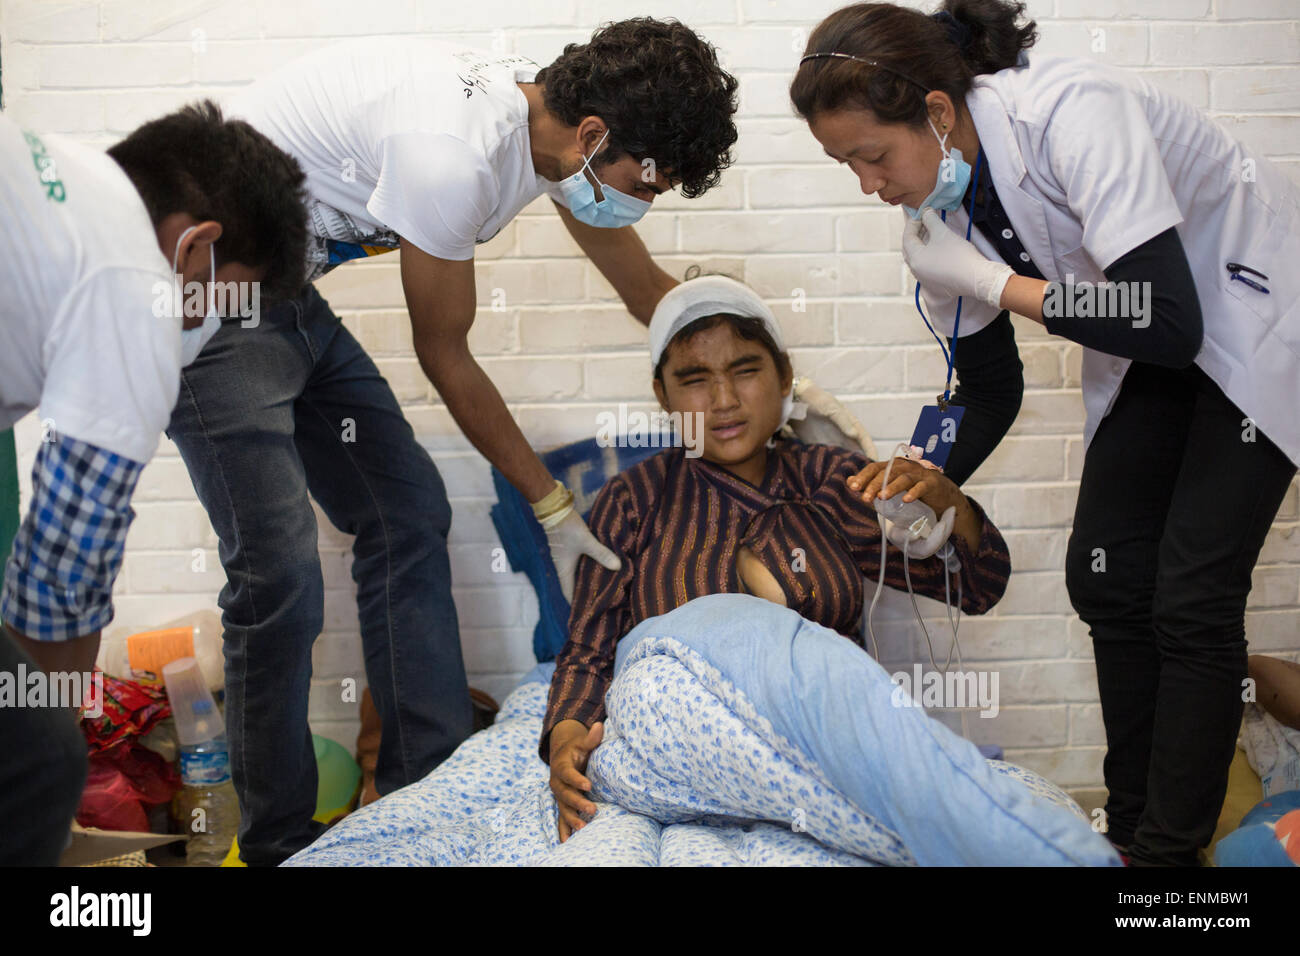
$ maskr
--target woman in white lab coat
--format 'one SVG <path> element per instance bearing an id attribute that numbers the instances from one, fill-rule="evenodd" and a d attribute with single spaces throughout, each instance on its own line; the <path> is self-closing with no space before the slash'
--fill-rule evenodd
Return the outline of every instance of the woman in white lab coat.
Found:
<path id="1" fill-rule="evenodd" d="M 951 402 L 966 408 L 945 470 L 960 483 L 988 456 L 1018 412 L 1023 380 L 1007 309 L 1044 324 L 1048 332 L 1081 343 L 1086 448 L 1065 576 L 1071 602 L 1092 633 L 1108 751 L 1104 762 L 1110 839 L 1135 864 L 1194 864 L 1215 830 L 1242 712 L 1247 665 L 1244 615 L 1254 565 L 1300 457 L 1300 192 L 1280 171 L 1242 146 L 1198 110 L 1135 76 L 1087 60 L 1029 57 L 1036 27 L 1022 21 L 1023 5 L 989 0 L 949 0 L 935 16 L 888 4 L 855 4 L 827 17 L 813 32 L 791 88 L 792 101 L 826 151 L 860 178 L 862 191 L 907 209 L 903 252 L 918 282 L 926 317 L 946 335 L 960 382 Z M 896 462 L 888 495 L 922 482 L 924 468 Z M 879 469 L 871 468 L 851 482 L 867 497 L 879 493 Z"/>

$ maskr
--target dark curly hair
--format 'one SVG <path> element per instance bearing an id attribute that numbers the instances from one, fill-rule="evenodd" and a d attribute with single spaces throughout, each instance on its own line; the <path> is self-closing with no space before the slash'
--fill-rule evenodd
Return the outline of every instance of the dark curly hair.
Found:
<path id="1" fill-rule="evenodd" d="M 879 61 L 879 68 L 846 58 L 819 58 L 800 63 L 789 92 L 795 109 L 806 121 L 823 112 L 847 108 L 867 108 L 882 121 L 924 126 L 927 114 L 925 97 L 929 91 L 944 91 L 958 106 L 962 105 L 976 75 L 995 72 L 1014 66 L 1021 51 L 1029 48 L 1038 40 L 1035 21 L 1020 23 L 1026 8 L 1024 3 L 1001 0 L 945 0 L 939 10 L 954 19 L 963 35 L 963 46 L 956 46 L 946 25 L 920 11 L 887 3 L 859 3 L 839 9 L 824 19 L 810 35 L 805 54 L 837 52 Z"/>
<path id="2" fill-rule="evenodd" d="M 650 157 L 668 177 L 679 182 L 683 197 L 697 198 L 719 182 L 722 171 L 732 163 L 730 148 L 739 137 L 735 125 L 737 80 L 720 67 L 714 48 L 681 22 L 643 17 L 606 24 L 585 44 L 567 44 L 562 55 L 538 72 L 534 81 L 542 86 L 545 106 L 565 123 L 576 127 L 585 116 L 600 116 L 610 131 L 597 165 L 604 165 L 628 154 L 640 161 Z"/>
<path id="3" fill-rule="evenodd" d="M 213 220 L 222 224 L 222 234 L 214 249 L 217 266 L 232 261 L 264 270 L 260 295 L 271 301 L 295 296 L 304 285 L 307 232 L 305 177 L 298 163 L 245 121 L 225 119 L 216 103 L 206 99 L 142 125 L 107 151 L 135 185 L 155 226 L 172 213 L 185 212 L 199 220 Z"/>

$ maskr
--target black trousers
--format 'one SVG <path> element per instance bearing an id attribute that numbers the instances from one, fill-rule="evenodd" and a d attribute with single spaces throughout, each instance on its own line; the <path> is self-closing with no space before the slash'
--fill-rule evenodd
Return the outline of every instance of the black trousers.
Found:
<path id="1" fill-rule="evenodd" d="M 67 710 L 49 707 L 0 707 L 0 866 L 56 866 L 66 844 L 87 776 L 87 744 L 76 721 Z M 25 675 L 39 672 L 39 667 L 5 634 L 0 632 L 0 670 L 16 682 L 23 664 Z"/>
<path id="2" fill-rule="evenodd" d="M 1198 366 L 1177 370 L 1136 362 L 1129 367 L 1111 412 L 1101 423 L 1086 454 L 1067 560 L 1067 588 L 1074 608 L 1091 629 L 1108 750 L 1103 767 L 1108 796 L 1106 811 L 1111 841 L 1128 847 L 1137 864 L 1196 865 L 1198 848 L 1209 844 L 1220 812 L 1242 714 L 1247 662 L 1244 616 L 1253 567 L 1296 467 L 1265 435 L 1261 434 Z"/>

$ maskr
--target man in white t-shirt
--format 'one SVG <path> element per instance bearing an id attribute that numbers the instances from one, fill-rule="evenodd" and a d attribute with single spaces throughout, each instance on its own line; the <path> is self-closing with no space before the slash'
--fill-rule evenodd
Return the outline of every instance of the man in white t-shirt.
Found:
<path id="1" fill-rule="evenodd" d="M 112 592 L 132 517 L 130 498 L 175 405 L 182 368 L 221 322 L 215 290 L 257 283 L 265 293 L 297 291 L 306 230 L 299 214 L 303 176 L 294 161 L 246 123 L 225 121 L 216 106 L 204 103 L 149 123 L 105 153 L 56 136 L 37 135 L 0 115 L 0 286 L 0 430 L 39 406 L 42 430 L 32 475 L 31 505 L 13 541 L 0 596 L 0 671 L 22 695 L 29 687 L 18 674 L 88 674 L 94 667 L 101 629 L 113 618 Z M 0 697 L 0 863 L 53 864 L 61 851 L 86 771 L 85 741 L 69 717 L 81 700 L 16 701 Z"/>
<path id="2" fill-rule="evenodd" d="M 566 592 L 583 553 L 616 567 L 618 559 L 594 538 L 525 438 L 466 342 L 477 309 L 473 252 L 538 196 L 551 195 L 570 233 L 643 324 L 674 279 L 657 267 L 631 225 L 666 188 L 696 197 L 718 182 L 735 140 L 736 80 L 720 68 L 714 49 L 680 23 L 638 19 L 608 25 L 543 69 L 522 57 L 493 55 L 424 38 L 354 40 L 320 50 L 251 85 L 230 106 L 299 161 L 307 177 L 310 224 L 309 281 L 346 260 L 398 250 L 415 351 L 421 367 L 468 438 L 532 503 L 543 524 Z M 469 735 L 471 716 L 446 544 L 451 514 L 442 480 L 373 362 L 310 285 L 291 306 L 270 312 L 256 330 L 225 326 L 186 372 L 170 430 L 219 537 L 228 584 L 221 594 L 227 659 L 227 729 L 243 815 L 239 839 L 244 862 L 275 865 L 314 839 L 315 767 L 307 720 L 313 641 L 327 624 L 311 494 L 336 527 L 355 535 L 353 572 L 368 683 L 383 725 L 375 784 L 382 795 L 423 777 Z"/>

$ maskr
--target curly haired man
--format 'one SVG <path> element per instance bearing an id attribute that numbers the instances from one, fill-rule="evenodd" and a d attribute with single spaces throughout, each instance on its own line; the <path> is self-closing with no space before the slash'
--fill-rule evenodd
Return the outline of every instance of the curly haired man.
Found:
<path id="1" fill-rule="evenodd" d="M 543 467 L 467 344 L 476 311 L 474 251 L 544 192 L 553 199 L 568 230 L 639 320 L 647 324 L 660 297 L 676 283 L 655 264 L 631 226 L 667 188 L 695 198 L 717 183 L 735 141 L 736 80 L 720 68 L 714 48 L 681 23 L 642 18 L 607 25 L 542 69 L 522 56 L 493 54 L 425 38 L 354 40 L 309 54 L 247 88 L 230 108 L 300 162 L 307 176 L 309 240 L 301 294 L 251 327 L 226 323 L 186 372 L 170 429 L 222 545 L 228 734 L 234 782 L 241 801 L 240 856 L 248 864 L 275 865 L 314 840 L 315 768 L 307 718 L 312 645 L 323 624 L 323 586 L 310 493 L 335 525 L 355 536 L 353 570 L 368 683 L 383 726 L 375 783 L 381 795 L 425 776 L 471 732 L 471 711 L 452 596 L 446 538 L 452 515 L 442 480 L 375 365 L 310 283 L 341 262 L 397 250 L 416 357 L 457 423 L 475 447 L 534 504 L 567 590 L 582 553 L 616 568 L 618 559 L 596 541 L 572 507 L 572 496 Z"/>

